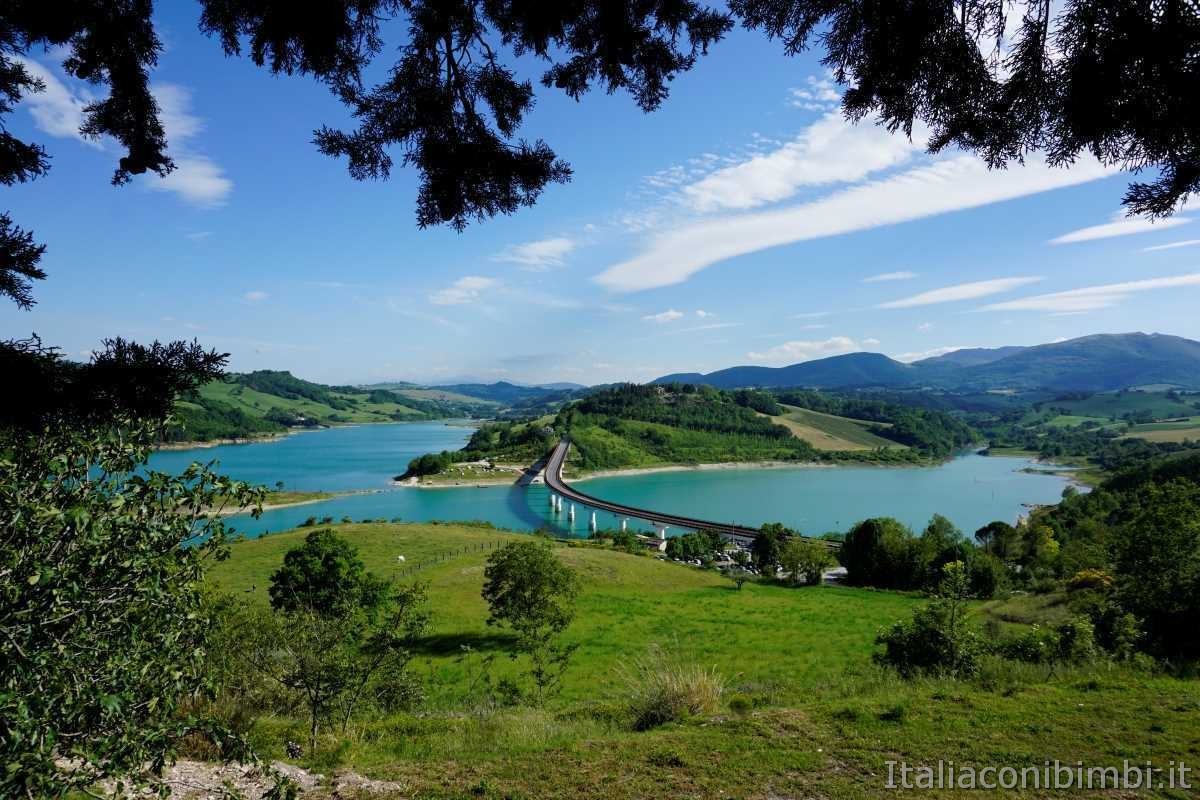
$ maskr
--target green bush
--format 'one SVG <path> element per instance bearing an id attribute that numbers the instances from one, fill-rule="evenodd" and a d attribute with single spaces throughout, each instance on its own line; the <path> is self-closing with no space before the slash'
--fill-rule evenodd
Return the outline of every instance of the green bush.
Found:
<path id="1" fill-rule="evenodd" d="M 927 605 L 916 610 L 910 620 L 898 622 L 878 635 L 876 643 L 884 646 L 883 652 L 875 655 L 875 661 L 894 668 L 907 678 L 921 674 L 931 674 L 964 677 L 975 673 L 984 648 L 980 637 L 967 623 L 969 589 L 965 567 L 960 561 L 944 566 L 944 578 L 934 599 Z"/>

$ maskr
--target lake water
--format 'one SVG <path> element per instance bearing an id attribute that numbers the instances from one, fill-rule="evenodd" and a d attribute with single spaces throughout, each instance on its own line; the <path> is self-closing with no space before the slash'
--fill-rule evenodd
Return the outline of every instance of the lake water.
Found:
<path id="1" fill-rule="evenodd" d="M 945 515 L 967 534 L 996 519 L 1012 522 L 1026 510 L 1022 504 L 1056 503 L 1068 481 L 1054 474 L 1021 472 L 1034 464 L 1026 459 L 968 454 L 935 467 L 810 467 L 672 472 L 591 479 L 579 485 L 587 493 L 620 503 L 700 518 L 755 526 L 776 520 L 807 534 L 846 529 L 859 520 L 874 516 L 892 516 L 919 530 L 935 512 Z M 296 527 L 309 516 L 360 519 L 447 520 L 484 520 L 501 527 L 521 530 L 552 529 L 562 534 L 586 536 L 589 514 L 580 507 L 573 527 L 563 515 L 552 515 L 545 486 L 419 489 L 390 487 L 391 477 L 403 471 L 411 458 L 426 452 L 458 449 L 470 435 L 469 428 L 433 422 L 336 428 L 294 435 L 278 441 L 155 453 L 149 464 L 156 470 L 179 471 L 194 460 L 218 461 L 223 474 L 272 486 L 281 479 L 289 490 L 383 489 L 373 493 L 341 497 L 322 502 L 265 512 L 258 521 L 245 517 L 230 518 L 230 525 L 249 536 Z M 601 513 L 597 519 L 600 527 L 618 527 L 614 515 Z"/>

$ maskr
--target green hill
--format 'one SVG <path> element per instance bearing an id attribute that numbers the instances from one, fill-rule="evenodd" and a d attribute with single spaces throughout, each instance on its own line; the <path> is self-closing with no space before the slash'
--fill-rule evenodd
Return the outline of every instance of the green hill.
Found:
<path id="1" fill-rule="evenodd" d="M 181 398 L 176 411 L 177 423 L 167 432 L 166 441 L 203 441 L 221 438 L 240 438 L 282 433 L 290 428 L 326 426 L 340 424 L 409 421 L 455 417 L 476 416 L 491 409 L 489 404 L 469 398 L 407 396 L 404 388 L 386 389 L 323 385 L 297 378 L 287 371 L 265 371 L 237 374 L 201 386 L 192 396 Z"/>
<path id="2" fill-rule="evenodd" d="M 864 461 L 918 463 L 933 457 L 943 457 L 979 439 L 974 430 L 944 413 L 878 401 L 849 399 L 822 393 L 799 392 L 786 395 L 797 407 L 785 409 L 768 393 L 747 390 L 721 391 L 706 386 L 625 384 L 591 391 L 552 416 L 546 415 L 531 422 L 499 422 L 482 426 L 462 451 L 427 455 L 413 460 L 403 478 L 443 475 L 455 463 L 481 460 L 532 463 L 546 455 L 558 438 L 569 435 L 574 445 L 566 466 L 575 473 L 654 466 L 769 461 Z"/>

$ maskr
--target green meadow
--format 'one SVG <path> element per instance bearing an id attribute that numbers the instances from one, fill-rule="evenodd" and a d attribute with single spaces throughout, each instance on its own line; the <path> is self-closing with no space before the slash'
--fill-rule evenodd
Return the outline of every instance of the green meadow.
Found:
<path id="1" fill-rule="evenodd" d="M 433 622 L 411 667 L 423 684 L 429 699 L 418 712 L 354 721 L 345 732 L 332 733 L 296 763 L 326 774 L 348 770 L 391 783 L 391 796 L 440 798 L 877 797 L 893 793 L 885 787 L 888 760 L 1024 767 L 1052 759 L 1118 766 L 1123 759 L 1200 761 L 1200 687 L 1194 682 L 1104 661 L 1076 668 L 990 661 L 972 681 L 930 679 L 907 681 L 871 662 L 877 630 L 907 616 L 924 598 L 911 594 L 837 587 L 796 588 L 751 582 L 740 591 L 717 573 L 590 545 L 558 545 L 555 552 L 581 577 L 582 590 L 567 638 L 579 644 L 560 695 L 540 707 L 478 708 L 468 703 L 466 689 L 491 653 L 498 674 L 517 676 L 525 665 L 508 657 L 509 637 L 485 626 L 486 609 L 480 595 L 484 562 L 494 546 L 520 535 L 462 524 L 346 524 L 336 530 L 357 546 L 367 567 L 387 579 L 428 582 Z M 623 717 L 624 670 L 652 644 L 666 647 L 691 662 L 717 668 L 727 684 L 720 711 L 634 733 Z M 271 573 L 308 531 L 300 530 L 233 544 L 231 558 L 212 567 L 210 580 L 224 591 L 264 604 Z M 1010 627 L 1051 620 L 1062 611 L 1054 601 L 1013 601 L 976 606 L 978 623 L 991 617 Z M 303 720 L 273 717 L 255 721 L 250 737 L 267 756 L 283 758 L 283 742 L 303 739 Z M 1045 796 L 1033 790 L 1012 796 Z"/>

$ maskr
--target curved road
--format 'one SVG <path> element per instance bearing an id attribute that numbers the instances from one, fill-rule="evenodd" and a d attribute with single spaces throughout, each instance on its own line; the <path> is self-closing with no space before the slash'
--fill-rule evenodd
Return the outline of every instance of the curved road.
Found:
<path id="1" fill-rule="evenodd" d="M 579 491 L 563 481 L 562 470 L 571 441 L 564 438 L 556 446 L 545 465 L 545 480 L 548 487 L 565 498 L 593 508 L 662 525 L 698 530 L 712 530 L 741 540 L 752 540 L 759 535 L 758 529 L 733 524 L 716 522 L 662 513 L 606 501 Z M 827 544 L 824 540 L 814 540 Z"/>

